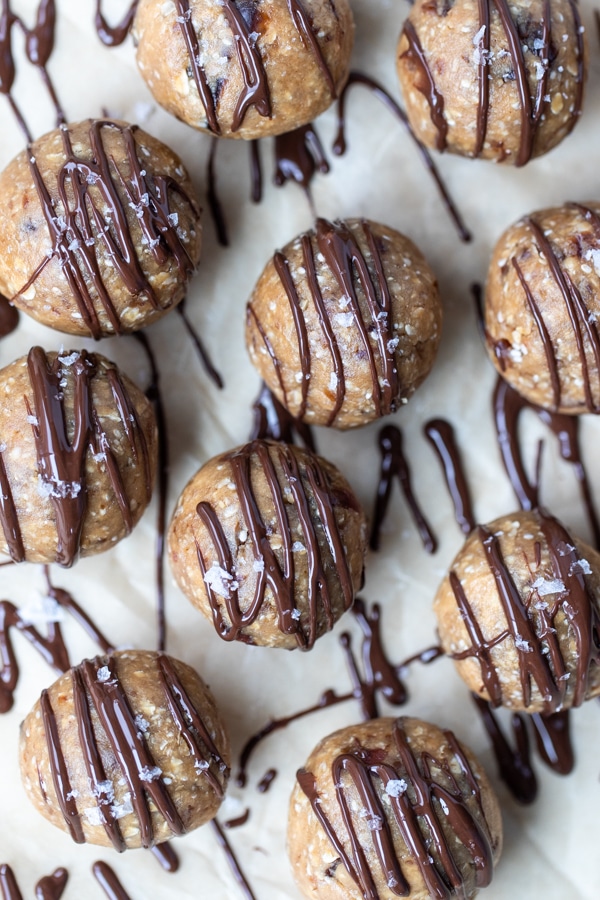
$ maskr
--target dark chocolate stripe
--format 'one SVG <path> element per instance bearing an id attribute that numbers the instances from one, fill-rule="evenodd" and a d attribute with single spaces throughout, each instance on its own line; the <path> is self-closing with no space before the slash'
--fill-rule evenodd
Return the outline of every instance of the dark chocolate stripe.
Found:
<path id="1" fill-rule="evenodd" d="M 0 522 L 11 559 L 15 562 L 22 562 L 25 558 L 25 551 L 18 519 L 18 515 L 3 458 L 4 450 L 0 450 Z"/>
<path id="2" fill-rule="evenodd" d="M 454 505 L 455 518 L 464 534 L 469 534 L 476 524 L 472 508 L 471 498 L 462 459 L 456 441 L 452 425 L 447 421 L 440 419 L 432 419 L 426 423 L 423 430 L 430 443 L 434 448 L 442 466 L 447 486 Z"/>
<path id="3" fill-rule="evenodd" d="M 130 896 L 125 890 L 113 869 L 107 864 L 100 860 L 92 865 L 92 871 L 94 876 L 106 895 L 111 900 L 131 900 Z"/>
<path id="4" fill-rule="evenodd" d="M 425 53 L 413 24 L 408 18 L 404 24 L 403 33 L 408 43 L 408 49 L 405 53 L 411 60 L 418 70 L 422 80 L 418 85 L 418 89 L 423 93 L 429 105 L 431 120 L 436 130 L 436 148 L 443 153 L 447 147 L 447 140 L 448 124 L 444 115 L 444 99 L 438 90 Z"/>
<path id="5" fill-rule="evenodd" d="M 130 32 L 139 1 L 140 0 L 134 0 L 120 22 L 116 25 L 112 26 L 108 24 L 102 12 L 102 0 L 96 0 L 96 6 L 95 25 L 97 33 L 101 40 L 106 46 L 113 47 L 118 46 L 124 42 Z"/>
<path id="6" fill-rule="evenodd" d="M 327 84 L 333 100 L 337 97 L 337 93 L 335 84 L 332 73 L 327 64 L 320 45 L 313 25 L 308 14 L 305 9 L 301 0 L 287 0 L 288 7 L 293 23 L 297 30 L 305 47 L 312 53 Z"/>
<path id="7" fill-rule="evenodd" d="M 48 693 L 45 689 L 41 695 L 40 702 L 51 773 L 58 803 L 72 838 L 77 843 L 84 843 L 85 839 L 77 806 L 73 795 L 66 761 L 61 745 L 56 718 L 52 707 Z"/>

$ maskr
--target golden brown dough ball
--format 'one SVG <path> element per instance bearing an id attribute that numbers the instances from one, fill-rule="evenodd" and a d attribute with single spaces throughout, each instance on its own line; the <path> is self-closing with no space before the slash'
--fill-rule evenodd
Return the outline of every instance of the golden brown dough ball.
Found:
<path id="1" fill-rule="evenodd" d="M 311 424 L 334 426 L 343 429 L 364 425 L 394 411 L 406 402 L 432 369 L 441 334 L 442 311 L 436 279 L 422 254 L 408 238 L 383 225 L 360 219 L 331 222 L 318 218 L 314 229 L 296 238 L 270 259 L 255 288 L 247 310 L 246 341 L 252 362 L 272 392 L 294 417 Z"/>
<path id="2" fill-rule="evenodd" d="M 397 67 L 409 119 L 415 134 L 429 147 L 471 157 L 479 157 L 520 166 L 552 149 L 573 129 L 581 112 L 587 53 L 576 0 L 503 0 L 415 0 L 399 39 Z"/>
<path id="3" fill-rule="evenodd" d="M 549 713 L 579 705 L 585 700 L 600 694 L 600 554 L 569 533 L 559 521 L 544 511 L 526 512 L 521 511 L 474 530 L 455 559 L 437 593 L 434 606 L 441 643 L 470 690 L 494 704 L 529 713 L 542 712 Z"/>
<path id="4" fill-rule="evenodd" d="M 353 16 L 347 0 L 168 0 L 141 0 L 134 22 L 133 31 L 139 69 L 158 103 L 174 115 L 193 127 L 225 137 L 253 139 L 282 134 L 307 124 L 328 108 L 347 80 L 354 35 Z"/>
<path id="5" fill-rule="evenodd" d="M 550 410 L 568 414 L 600 411 L 600 338 L 598 328 L 600 313 L 600 203 L 589 202 L 582 204 L 569 203 L 561 207 L 539 211 L 523 218 L 504 233 L 496 245 L 489 270 L 485 304 L 485 327 L 488 352 L 497 369 L 516 391 L 532 403 Z"/>
<path id="6" fill-rule="evenodd" d="M 362 900 L 366 897 L 393 900 L 400 896 L 416 900 L 428 900 L 432 897 L 460 896 L 469 900 L 490 883 L 502 850 L 502 823 L 498 800 L 480 764 L 472 754 L 458 742 L 453 733 L 412 717 L 378 719 L 340 730 L 322 741 L 310 756 L 304 768 L 299 771 L 291 799 L 288 828 L 288 850 L 296 883 L 306 896 L 318 900 Z"/>
<path id="7" fill-rule="evenodd" d="M 211 460 L 189 481 L 178 502 L 169 530 L 169 554 L 173 572 L 182 591 L 213 623 L 222 639 L 287 649 L 308 649 L 351 607 L 362 582 L 366 544 L 365 516 L 350 486 L 335 467 L 322 458 L 300 448 L 271 441 L 257 440 Z"/>
<path id="8" fill-rule="evenodd" d="M 0 371 L 0 492 L 4 500 L 0 506 L 0 552 L 8 553 L 15 562 L 57 563 L 68 567 L 79 557 L 107 551 L 132 530 L 150 502 L 157 463 L 157 430 L 153 408 L 142 392 L 106 358 L 83 350 L 46 353 L 37 346 L 30 353 Z"/>
<path id="9" fill-rule="evenodd" d="M 229 741 L 213 697 L 204 682 L 190 666 L 164 654 L 148 651 L 123 651 L 83 662 L 63 675 L 41 696 L 21 726 L 20 763 L 23 784 L 34 807 L 50 822 L 76 840 L 122 850 L 153 846 L 193 830 L 216 816 L 229 778 L 230 752 Z"/>
<path id="10" fill-rule="evenodd" d="M 199 261 L 201 248 L 200 208 L 193 185 L 179 157 L 165 145 L 131 124 L 106 119 L 85 121 L 56 129 L 33 143 L 10 163 L 0 176 L 0 292 L 13 299 L 16 306 L 47 326 L 67 333 L 98 338 L 109 334 L 137 331 L 160 318 L 183 299 L 188 282 Z"/>

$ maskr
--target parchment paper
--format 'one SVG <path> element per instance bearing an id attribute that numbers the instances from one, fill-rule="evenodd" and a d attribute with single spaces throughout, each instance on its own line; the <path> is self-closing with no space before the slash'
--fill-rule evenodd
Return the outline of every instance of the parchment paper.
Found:
<path id="1" fill-rule="evenodd" d="M 599 199 L 600 59 L 590 0 L 582 2 L 592 59 L 583 117 L 574 134 L 555 151 L 521 170 L 447 157 L 438 162 L 476 238 L 471 245 L 461 245 L 407 136 L 371 97 L 357 88 L 350 98 L 349 156 L 333 162 L 331 175 L 317 177 L 313 192 L 319 214 L 331 217 L 368 216 L 403 230 L 423 249 L 439 278 L 445 311 L 444 338 L 435 370 L 411 402 L 393 418 L 403 429 L 417 492 L 441 541 L 437 555 L 427 557 L 397 492 L 379 554 L 368 557 L 365 599 L 382 603 L 385 637 L 390 656 L 398 661 L 436 642 L 431 603 L 438 582 L 462 542 L 435 456 L 421 434 L 422 423 L 435 414 L 452 420 L 464 455 L 478 517 L 482 522 L 517 508 L 497 452 L 489 403 L 495 376 L 480 345 L 468 285 L 485 276 L 491 248 L 502 230 L 522 214 L 564 200 Z M 208 381 L 176 314 L 147 332 L 159 358 L 168 416 L 172 463 L 169 508 L 188 479 L 207 458 L 246 440 L 251 424 L 250 406 L 259 386 L 243 345 L 244 306 L 252 286 L 272 251 L 312 223 L 306 199 L 294 185 L 278 191 L 268 184 L 262 207 L 250 203 L 246 146 L 238 141 L 219 148 L 220 185 L 230 225 L 232 248 L 220 249 L 207 215 L 203 261 L 189 295 L 189 315 L 202 333 L 227 386 L 221 393 Z M 572 716 L 577 768 L 569 778 L 559 778 L 539 764 L 540 799 L 530 808 L 519 808 L 499 782 L 487 739 L 452 664 L 443 658 L 427 669 L 416 667 L 408 677 L 411 699 L 403 711 L 451 728 L 481 756 L 498 789 L 504 810 L 505 849 L 495 880 L 484 896 L 490 900 L 594 900 L 600 894 L 597 872 L 600 708 L 591 702 Z M 176 877 L 162 872 L 146 851 L 122 855 L 78 845 L 41 819 L 29 804 L 20 783 L 16 760 L 19 722 L 54 674 L 17 635 L 14 640 L 22 670 L 14 711 L 0 719 L 0 860 L 14 867 L 25 897 L 32 897 L 35 880 L 62 864 L 71 872 L 65 898 L 102 897 L 89 869 L 94 859 L 108 860 L 133 898 L 235 900 L 241 896 L 209 827 L 176 842 L 182 865 Z M 314 703 L 327 687 L 350 688 L 338 637 L 345 627 L 359 635 L 350 615 L 307 656 L 224 644 L 168 579 L 169 651 L 197 667 L 213 688 L 229 725 L 235 750 L 271 716 L 285 715 Z M 136 70 L 131 42 L 110 52 L 94 36 L 92 0 L 59 0 L 58 46 L 50 67 L 70 119 L 99 115 L 102 108 L 140 124 L 179 151 L 203 192 L 208 140 L 157 109 Z M 360 718 L 359 705 L 352 703 L 317 714 L 270 738 L 254 756 L 245 792 L 232 788 L 220 819 L 251 809 L 249 824 L 228 834 L 258 900 L 289 900 L 300 897 L 290 877 L 285 850 L 287 803 L 296 770 L 322 735 Z M 134 534 L 108 554 L 78 563 L 72 571 L 53 570 L 54 583 L 73 592 L 116 644 L 155 647 L 153 546 L 156 508 L 153 504 Z M 400 0 L 353 0 L 357 27 L 354 66 L 378 78 L 397 95 L 394 46 L 408 7 Z M 319 449 L 340 466 L 370 510 L 377 480 L 376 425 L 354 433 L 317 433 Z M 543 501 L 576 532 L 590 538 L 572 471 L 557 459 L 555 442 L 549 438 L 544 459 Z M 7 364 L 38 342 L 48 349 L 86 345 L 22 318 L 18 332 L 0 344 L 0 364 Z M 53 127 L 52 109 L 37 74 L 22 68 L 15 92 L 37 135 Z M 27 565 L 0 570 L 0 595 L 23 605 L 44 589 L 41 569 Z M 144 385 L 149 369 L 132 339 L 104 340 L 100 349 Z M 23 140 L 2 100 L 0 151 L 3 166 L 22 148 Z M 583 422 L 584 447 L 596 493 L 600 497 L 597 451 L 600 421 Z M 96 651 L 69 619 L 63 624 L 73 662 Z M 526 421 L 528 459 L 532 462 L 541 428 L 533 416 Z M 271 765 L 279 774 L 268 794 L 259 795 L 256 784 Z M 336 127 L 331 110 L 318 124 L 323 138 L 330 145 Z M 15 0 L 15 9 L 31 24 L 35 0 Z M 115 21 L 125 10 L 124 0 L 113 0 L 105 8 Z M 265 144 L 262 155 L 270 166 L 271 147 Z"/>

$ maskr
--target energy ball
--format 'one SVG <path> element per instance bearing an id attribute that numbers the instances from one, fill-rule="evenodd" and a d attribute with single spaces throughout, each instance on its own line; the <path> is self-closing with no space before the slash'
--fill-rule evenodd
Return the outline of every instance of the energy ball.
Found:
<path id="1" fill-rule="evenodd" d="M 305 896 L 319 900 L 363 900 L 367 898 L 394 900 L 399 896 L 417 900 L 455 896 L 469 900 L 490 883 L 502 849 L 502 823 L 498 800 L 479 762 L 451 733 L 415 718 L 381 718 L 338 731 L 321 742 L 298 773 L 291 799 L 288 828 L 288 850 L 296 882 Z"/>
<path id="2" fill-rule="evenodd" d="M 314 229 L 296 238 L 270 260 L 257 283 L 247 309 L 246 340 L 251 360 L 267 385 L 292 416 L 307 423 L 346 429 L 363 425 L 391 413 L 407 400 L 431 371 L 441 337 L 442 310 L 436 279 L 422 254 L 408 238 L 386 226 L 361 219 L 332 222 L 318 218 Z"/>
<path id="3" fill-rule="evenodd" d="M 600 413 L 600 339 L 597 322 L 600 315 L 600 203 L 589 202 L 584 204 L 569 203 L 561 207 L 539 211 L 523 218 L 504 233 L 496 245 L 489 270 L 485 303 L 485 328 L 488 351 L 496 368 L 515 390 L 533 404 L 562 414 Z"/>
<path id="4" fill-rule="evenodd" d="M 217 815 L 229 777 L 230 754 L 229 741 L 212 695 L 200 676 L 186 664 L 163 654 L 149 651 L 124 651 L 82 662 L 63 675 L 43 694 L 21 725 L 20 766 L 24 786 L 33 805 L 52 824 L 71 835 L 74 840 L 122 850 L 153 846 L 199 827 Z"/>
<path id="5" fill-rule="evenodd" d="M 157 462 L 157 429 L 153 408 L 142 392 L 106 358 L 83 351 L 49 353 L 35 346 L 28 354 L 0 371 L 0 552 L 10 555 L 14 562 L 58 563 L 70 567 L 79 555 L 87 556 L 106 551 L 129 533 L 141 517 L 151 498 Z"/>
<path id="6" fill-rule="evenodd" d="M 158 103 L 178 118 L 195 128 L 225 137 L 251 140 L 286 133 L 309 123 L 329 107 L 347 80 L 354 35 L 353 17 L 348 0 L 204 0 L 140 0 L 133 27 L 139 69 Z"/>
<path id="7" fill-rule="evenodd" d="M 404 25 L 399 41 L 397 67 L 410 124 L 420 140 L 429 147 L 470 157 L 478 157 L 520 166 L 552 149 L 569 134 L 580 117 L 586 68 L 586 46 L 576 0 L 513 0 L 446 0 L 416 0 Z"/>
<path id="8" fill-rule="evenodd" d="M 362 582 L 366 544 L 366 518 L 348 482 L 332 464 L 306 450 L 272 441 L 257 440 L 208 461 L 186 486 L 177 504 L 169 530 L 169 553 L 173 573 L 184 595 L 210 619 L 223 640 L 288 649 L 309 649 L 352 605 Z"/>
<path id="9" fill-rule="evenodd" d="M 474 530 L 454 561 L 434 600 L 441 646 L 454 660 L 457 670 L 471 691 L 495 705 L 529 713 L 551 713 L 581 705 L 583 701 L 600 694 L 600 554 L 572 535 L 552 516 L 540 510 L 505 516 Z"/>
<path id="10" fill-rule="evenodd" d="M 195 190 L 179 157 L 169 148 L 135 126 L 105 119 L 62 126 L 42 137 L 15 158 L 0 176 L 0 290 L 20 309 L 45 325 L 66 333 L 97 338 L 108 335 L 136 331 L 157 320 L 183 299 L 188 282 L 198 263 L 201 249 L 200 209 Z"/>

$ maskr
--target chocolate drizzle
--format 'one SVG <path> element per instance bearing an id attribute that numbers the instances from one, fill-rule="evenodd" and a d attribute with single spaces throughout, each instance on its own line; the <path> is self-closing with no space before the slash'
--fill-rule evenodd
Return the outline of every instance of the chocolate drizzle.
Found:
<path id="1" fill-rule="evenodd" d="M 47 65 L 54 47 L 56 15 L 55 0 L 40 0 L 37 10 L 36 23 L 32 29 L 28 28 L 20 17 L 11 10 L 10 0 L 1 0 L 0 7 L 0 92 L 6 96 L 17 121 L 28 142 L 33 139 L 23 116 L 11 93 L 16 74 L 16 67 L 12 48 L 13 26 L 18 25 L 23 33 L 25 40 L 25 52 L 28 62 L 38 69 L 49 93 L 56 112 L 58 125 L 66 121 L 53 84 L 47 70 Z"/>
<path id="2" fill-rule="evenodd" d="M 94 338 L 101 338 L 104 328 L 99 317 L 98 303 L 114 333 L 122 333 L 124 329 L 103 278 L 96 247 L 101 245 L 111 264 L 110 271 L 117 273 L 127 291 L 136 299 L 143 298 L 153 311 L 161 309 L 151 283 L 142 268 L 127 216 L 128 206 L 133 208 L 142 233 L 142 243 L 158 265 L 165 266 L 173 259 L 183 280 L 188 280 L 194 270 L 194 264 L 179 233 L 169 196 L 176 194 L 192 208 L 195 218 L 200 215 L 195 203 L 175 180 L 166 175 L 149 175 L 138 157 L 136 139 L 137 126 L 119 124 L 111 121 L 95 120 L 89 124 L 89 137 L 92 159 L 88 161 L 76 155 L 67 125 L 61 128 L 65 161 L 57 176 L 58 200 L 53 199 L 38 167 L 32 146 L 29 160 L 30 170 L 47 225 L 52 245 L 52 256 L 46 257 L 15 297 L 25 294 L 52 258 L 57 259 L 84 323 Z M 109 157 L 102 138 L 105 129 L 117 133 L 122 139 L 128 171 L 127 175 L 118 168 L 113 154 Z"/>
<path id="3" fill-rule="evenodd" d="M 109 25 L 102 13 L 102 0 L 96 0 L 96 7 L 95 24 L 96 30 L 100 39 L 106 46 L 113 47 L 117 46 L 123 43 L 130 32 L 139 1 L 135 0 L 125 14 L 121 22 L 114 26 Z"/>
<path id="4" fill-rule="evenodd" d="M 302 187 L 309 197 L 310 186 L 317 171 L 326 175 L 330 170 L 323 146 L 313 122 L 275 138 L 274 148 L 275 158 L 275 168 L 274 183 L 278 186 L 282 186 L 289 181 L 293 181 Z"/>
<path id="5" fill-rule="evenodd" d="M 458 210 L 427 149 L 416 136 L 413 132 L 405 112 L 384 88 L 375 80 L 360 72 L 352 71 L 338 101 L 338 132 L 333 148 L 335 154 L 340 155 L 345 154 L 347 147 L 345 135 L 346 129 L 346 102 L 349 91 L 356 85 L 361 85 L 369 89 L 400 122 L 406 129 L 411 139 L 417 148 L 423 163 L 433 179 L 440 194 L 443 203 L 455 226 L 461 240 L 469 243 L 473 237 L 466 227 Z"/>
<path id="6" fill-rule="evenodd" d="M 226 641 L 239 640 L 251 642 L 244 632 L 260 616 L 268 588 L 278 615 L 278 624 L 282 633 L 294 636 L 300 649 L 309 650 L 318 636 L 319 606 L 323 611 L 328 629 L 335 623 L 326 573 L 333 567 L 339 580 L 346 610 L 353 602 L 352 578 L 337 523 L 328 476 L 316 456 L 307 457 L 300 463 L 289 446 L 255 440 L 227 456 L 252 548 L 257 571 L 253 598 L 245 610 L 241 608 L 231 549 L 216 510 L 206 501 L 198 505 L 197 514 L 211 541 L 215 558 L 210 563 L 197 543 L 198 560 L 204 579 L 217 633 Z M 309 583 L 306 610 L 298 611 L 295 607 L 295 582 L 293 540 L 283 492 L 288 490 L 297 513 L 308 560 Z M 282 543 L 281 560 L 271 546 L 266 525 L 258 506 L 252 482 L 252 465 L 259 466 L 268 486 Z M 215 564 L 229 575 L 227 597 L 218 596 L 206 578 L 209 568 Z M 318 539 L 322 529 L 327 550 Z M 276 464 L 281 468 L 281 475 L 277 474 Z"/>
<path id="7" fill-rule="evenodd" d="M 92 871 L 95 878 L 103 890 L 106 896 L 111 900 L 131 900 L 130 896 L 125 890 L 115 872 L 109 865 L 102 861 L 98 861 L 92 865 Z"/>
<path id="8" fill-rule="evenodd" d="M 156 765 L 143 735 L 136 724 L 134 714 L 119 679 L 116 660 L 109 656 L 85 661 L 71 672 L 76 720 L 87 773 L 98 807 L 101 823 L 114 848 L 121 853 L 126 847 L 115 813 L 110 793 L 106 791 L 106 773 L 92 716 L 94 710 L 127 785 L 134 813 L 138 820 L 142 845 L 148 849 L 155 842 L 150 801 L 167 823 L 173 834 L 178 835 L 185 833 L 185 827 L 163 779 L 147 774 L 156 772 Z M 228 771 L 168 657 L 157 654 L 157 678 L 163 687 L 166 703 L 176 727 L 195 762 L 196 766 L 219 797 L 223 794 L 221 780 L 227 780 Z M 52 776 L 59 805 L 74 840 L 80 844 L 85 841 L 79 813 L 70 782 L 54 712 L 51 705 L 48 692 L 44 690 L 41 701 L 43 718 Z"/>
<path id="9" fill-rule="evenodd" d="M 26 357 L 33 398 L 33 407 L 25 400 L 34 438 L 41 486 L 53 505 L 56 519 L 57 543 L 56 560 L 63 566 L 71 566 L 78 556 L 87 506 L 86 462 L 90 453 L 106 463 L 106 469 L 128 533 L 132 524 L 128 497 L 118 464 L 94 406 L 92 394 L 92 383 L 97 367 L 95 357 L 84 350 L 50 359 L 40 347 L 34 347 Z M 135 458 L 140 457 L 146 484 L 147 499 L 150 499 L 152 478 L 147 442 L 136 411 L 115 368 L 108 368 L 106 372 L 118 414 Z M 0 506 L 0 521 L 11 557 L 16 562 L 22 561 L 25 556 L 16 507 L 5 463 L 0 456 L 0 484 L 2 499 Z M 64 405 L 63 384 L 64 378 L 73 379 L 73 411 L 68 413 Z M 73 420 L 73 435 L 69 435 L 67 420 Z"/>
<path id="10" fill-rule="evenodd" d="M 503 700 L 503 689 L 493 658 L 493 649 L 508 639 L 513 643 L 518 659 L 523 703 L 526 708 L 532 703 L 532 683 L 537 687 L 547 713 L 559 712 L 567 693 L 567 681 L 569 677 L 554 624 L 559 613 L 566 618 L 576 645 L 576 670 L 570 673 L 575 685 L 572 704 L 579 707 L 586 697 L 591 666 L 600 664 L 600 616 L 595 599 L 585 581 L 578 552 L 570 535 L 558 521 L 543 511 L 535 512 L 549 550 L 553 578 L 565 585 L 553 602 L 540 603 L 539 591 L 532 585 L 526 600 L 522 597 L 503 557 L 498 538 L 481 525 L 477 531 L 491 572 L 494 578 L 506 620 L 506 627 L 492 638 L 486 639 L 464 589 L 455 572 L 450 572 L 450 582 L 461 616 L 471 640 L 471 647 L 451 656 L 458 661 L 474 656 L 479 663 L 485 688 L 494 706 L 500 706 Z"/>
<path id="11" fill-rule="evenodd" d="M 492 5 L 497 12 L 506 38 L 507 52 L 511 60 L 521 119 L 520 144 L 515 163 L 517 167 L 525 165 L 533 155 L 536 136 L 544 114 L 544 105 L 550 103 L 548 92 L 552 61 L 556 54 L 552 45 L 550 0 L 543 0 L 543 12 L 540 21 L 529 23 L 533 34 L 539 26 L 541 37 L 537 39 L 534 49 L 530 51 L 539 58 L 537 65 L 541 72 L 540 77 L 536 78 L 534 96 L 530 87 L 530 77 L 525 54 L 530 49 L 524 40 L 507 0 L 478 0 L 478 25 L 476 51 L 476 63 L 478 67 L 478 103 L 474 157 L 480 156 L 484 148 L 489 123 L 490 103 L 489 70 Z M 433 71 L 412 22 L 408 19 L 405 23 L 403 33 L 409 46 L 403 55 L 409 58 L 419 75 L 416 86 L 426 98 L 430 109 L 431 120 L 436 130 L 436 146 L 439 151 L 446 151 L 448 144 L 448 123 L 444 114 L 444 99 L 437 88 Z M 570 0 L 576 44 L 577 72 L 576 80 L 577 88 L 571 117 L 570 132 L 581 113 L 584 75 L 584 51 L 580 17 L 576 0 Z"/>
<path id="12" fill-rule="evenodd" d="M 254 419 L 253 429 L 250 437 L 250 441 L 270 439 L 288 444 L 294 444 L 296 434 L 308 450 L 316 451 L 313 433 L 309 426 L 291 416 L 263 382 L 258 396 L 253 405 Z"/>
<path id="13" fill-rule="evenodd" d="M 425 549 L 429 553 L 434 553 L 437 549 L 437 541 L 414 495 L 409 466 L 403 450 L 403 439 L 401 431 L 395 426 L 390 425 L 381 429 L 379 436 L 379 444 L 381 455 L 381 473 L 378 487 L 370 540 L 371 549 L 378 550 L 381 530 L 388 509 L 394 477 L 398 479 L 413 518 L 417 527 Z"/>
<path id="14" fill-rule="evenodd" d="M 435 450 L 443 469 L 446 483 L 454 505 L 456 521 L 464 534 L 468 535 L 476 524 L 473 512 L 469 489 L 459 450 L 456 443 L 453 426 L 448 422 L 441 419 L 432 419 L 426 423 L 423 430 L 425 435 Z"/>
<path id="15" fill-rule="evenodd" d="M 395 411 L 402 394 L 394 351 L 391 295 L 383 264 L 381 244 L 366 220 L 362 220 L 359 226 L 369 254 L 363 253 L 357 235 L 342 221 L 331 222 L 318 218 L 315 233 L 304 233 L 300 239 L 308 287 L 321 330 L 331 356 L 335 385 L 335 398 L 327 424 L 333 425 L 343 404 L 346 387 L 341 350 L 322 293 L 316 268 L 314 243 L 335 281 L 339 296 L 346 300 L 348 313 L 352 315 L 352 326 L 356 329 L 371 371 L 373 400 L 378 417 Z M 307 323 L 296 284 L 288 260 L 280 251 L 274 255 L 274 265 L 288 299 L 298 339 L 302 380 L 301 400 L 297 418 L 303 419 L 307 411 L 312 359 Z M 251 305 L 247 312 L 253 317 L 266 348 L 274 362 L 286 403 L 287 393 L 276 358 Z M 365 299 L 364 308 L 359 304 L 359 284 Z"/>
<path id="16" fill-rule="evenodd" d="M 11 638 L 11 629 L 15 629 L 30 643 L 49 665 L 59 672 L 66 672 L 70 665 L 68 653 L 59 621 L 49 622 L 47 635 L 43 636 L 34 626 L 29 623 L 16 606 L 4 599 L 0 604 L 0 657 L 2 664 L 0 671 L 0 714 L 9 712 L 14 702 L 14 694 L 19 680 L 19 669 Z M 48 580 L 48 596 L 54 600 L 74 618 L 103 651 L 108 653 L 113 649 L 101 632 L 67 591 L 54 587 Z"/>
<path id="17" fill-rule="evenodd" d="M 490 883 L 493 870 L 493 850 L 490 836 L 480 822 L 485 822 L 478 783 L 466 757 L 452 733 L 444 731 L 448 747 L 462 772 L 460 781 L 451 769 L 449 761 L 435 758 L 425 752 L 417 754 L 411 748 L 401 720 L 396 720 L 393 730 L 395 763 L 381 761 L 366 749 L 359 747 L 356 751 L 338 756 L 332 764 L 331 775 L 343 828 L 336 829 L 325 812 L 314 775 L 302 769 L 297 774 L 298 784 L 308 799 L 336 854 L 367 900 L 378 900 L 375 864 L 379 867 L 382 878 L 396 896 L 409 896 L 410 887 L 400 863 L 392 835 L 391 820 L 396 824 L 432 898 L 465 897 L 463 876 L 454 857 L 446 829 L 446 823 L 471 857 L 477 889 Z M 355 822 L 348 792 L 357 793 L 368 820 L 382 825 L 372 835 L 374 853 L 367 856 Z M 383 804 L 382 795 L 391 782 L 406 782 L 409 788 L 398 794 L 392 789 L 388 791 L 389 806 Z M 471 809 L 474 803 L 481 813 L 476 819 Z"/>
<path id="18" fill-rule="evenodd" d="M 150 851 L 154 857 L 159 863 L 162 869 L 169 873 L 175 873 L 178 871 L 180 864 L 178 856 L 171 844 L 167 842 L 153 846 Z"/>
<path id="19" fill-rule="evenodd" d="M 262 118 L 272 118 L 272 106 L 268 78 L 253 26 L 235 0 L 223 0 L 222 10 L 234 37 L 234 44 L 244 84 L 236 103 L 232 125 L 232 133 L 239 130 L 249 109 L 254 107 Z M 216 88 L 211 85 L 201 61 L 199 34 L 194 25 L 188 0 L 174 0 L 177 13 L 177 18 L 189 57 L 190 70 L 206 115 L 209 130 L 216 135 L 222 134 L 218 118 Z M 314 26 L 300 0 L 287 0 L 290 17 L 304 45 L 313 56 L 334 99 L 336 95 L 335 83 L 320 46 Z"/>
<path id="20" fill-rule="evenodd" d="M 68 871 L 62 867 L 56 869 L 52 875 L 41 878 L 35 886 L 35 893 L 37 900 L 60 900 L 65 890 L 68 879 Z M 22 900 L 22 895 L 13 872 L 9 865 L 3 864 L 0 867 L 0 891 L 4 900 Z"/>
<path id="21" fill-rule="evenodd" d="M 210 824 L 219 845 L 224 852 L 235 880 L 246 900 L 257 900 L 240 866 L 236 856 L 231 847 L 217 819 L 213 819 Z"/>
<path id="22" fill-rule="evenodd" d="M 591 525 L 596 547 L 600 547 L 600 522 L 595 505 L 589 480 L 582 456 L 579 436 L 580 422 L 579 417 L 549 412 L 531 404 L 517 393 L 504 379 L 498 377 L 493 398 L 493 406 L 496 430 L 504 465 L 521 508 L 529 510 L 539 507 L 539 484 L 531 482 L 525 470 L 519 438 L 519 422 L 522 412 L 529 409 L 554 433 L 557 439 L 561 457 L 572 466 L 579 485 L 583 502 Z"/>
<path id="23" fill-rule="evenodd" d="M 434 646 L 414 655 L 397 665 L 390 661 L 384 647 L 381 629 L 381 610 L 379 604 L 373 604 L 371 609 L 358 597 L 354 604 L 353 611 L 362 632 L 362 642 L 360 660 L 364 671 L 361 675 L 359 663 L 354 654 L 350 634 L 346 632 L 339 639 L 345 655 L 352 684 L 352 691 L 340 694 L 329 688 L 322 694 L 317 703 L 289 716 L 271 720 L 259 731 L 247 740 L 241 752 L 236 784 L 243 788 L 247 781 L 247 768 L 251 757 L 259 744 L 271 734 L 286 727 L 294 722 L 326 708 L 353 700 L 358 700 L 365 721 L 379 717 L 377 697 L 380 692 L 390 704 L 401 706 L 408 700 L 408 693 L 401 677 L 415 661 L 427 666 L 445 654 L 442 648 Z"/>
<path id="24" fill-rule="evenodd" d="M 16 329 L 19 323 L 19 313 L 17 309 L 11 305 L 7 298 L 0 294 L 0 339 L 6 337 Z"/>
<path id="25" fill-rule="evenodd" d="M 212 363 L 210 357 L 198 332 L 194 327 L 189 318 L 187 312 L 187 300 L 184 300 L 175 308 L 180 317 L 188 334 L 192 341 L 202 364 L 209 377 L 219 389 L 223 389 L 224 385 L 223 379 Z"/>
<path id="26" fill-rule="evenodd" d="M 262 794 L 268 792 L 273 782 L 277 776 L 277 770 L 273 768 L 269 768 L 258 784 L 257 787 L 258 792 Z"/>

